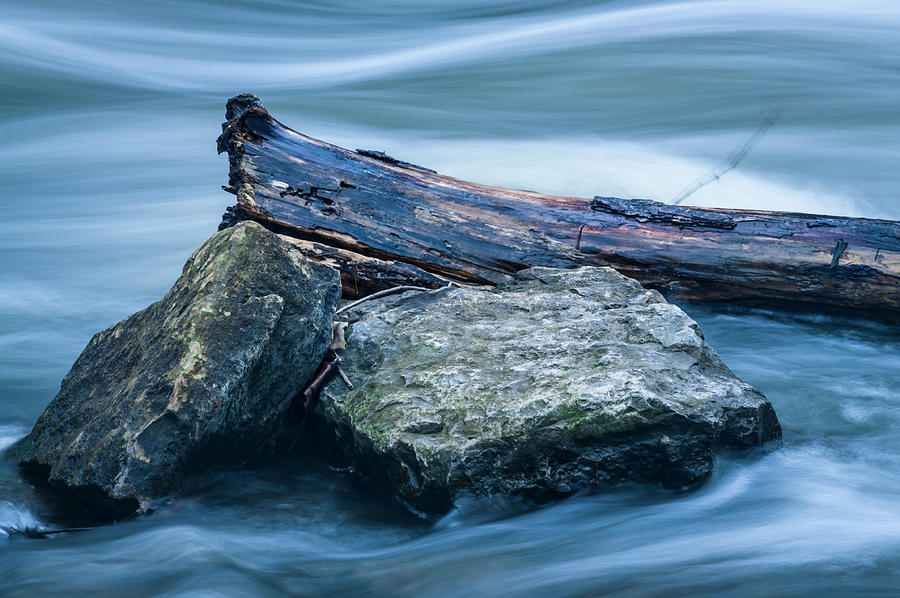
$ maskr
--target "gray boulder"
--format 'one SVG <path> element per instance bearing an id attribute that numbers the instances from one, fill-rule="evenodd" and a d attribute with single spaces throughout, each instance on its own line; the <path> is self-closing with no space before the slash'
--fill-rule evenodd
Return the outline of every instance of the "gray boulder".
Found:
<path id="1" fill-rule="evenodd" d="M 331 321 L 341 289 L 337 272 L 309 261 L 262 226 L 246 222 L 212 235 L 188 260 L 179 279 L 162 300 L 95 335 L 62 382 L 60 391 L 40 417 L 30 434 L 11 448 L 8 455 L 47 474 L 50 482 L 81 492 L 83 496 L 125 511 L 142 499 L 158 497 L 178 489 L 185 477 L 216 464 L 234 463 L 251 458 L 272 447 L 281 418 L 293 397 L 316 369 L 331 341 Z"/>
<path id="2" fill-rule="evenodd" d="M 752 447 L 781 437 L 781 429 L 771 404 L 761 393 L 737 378 L 704 340 L 699 326 L 679 308 L 611 269 L 586 267 L 575 270 L 529 269 L 492 291 L 451 288 L 371 301 L 356 310 L 342 364 L 356 387 L 351 392 L 339 378 L 326 385 L 320 406 L 321 414 L 333 425 L 342 446 L 360 468 L 416 509 L 431 513 L 446 512 L 460 497 L 511 494 L 543 500 L 588 487 L 609 485 L 628 480 L 681 488 L 698 483 L 711 473 L 716 452 L 723 447 Z"/>

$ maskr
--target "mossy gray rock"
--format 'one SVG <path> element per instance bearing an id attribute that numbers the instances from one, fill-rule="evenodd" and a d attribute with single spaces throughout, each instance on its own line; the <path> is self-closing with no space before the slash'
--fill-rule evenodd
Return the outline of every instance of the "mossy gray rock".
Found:
<path id="1" fill-rule="evenodd" d="M 445 511 L 464 495 L 516 494 L 538 499 L 568 494 L 581 488 L 630 480 L 679 488 L 696 484 L 711 473 L 716 452 L 723 447 L 752 447 L 780 437 L 781 429 L 772 406 L 762 394 L 736 377 L 706 342 L 698 325 L 680 309 L 611 269 L 586 267 L 575 270 L 527 269 L 493 291 L 450 288 L 373 301 L 357 309 L 342 364 L 356 387 L 350 392 L 339 378 L 324 389 L 320 410 L 334 426 L 344 449 L 364 471 L 415 508 L 434 514 Z"/>
<path id="2" fill-rule="evenodd" d="M 188 260 L 179 279 L 162 300 L 95 335 L 62 382 L 60 391 L 40 417 L 31 433 L 8 451 L 11 457 L 47 472 L 50 482 L 83 492 L 84 496 L 122 507 L 132 506 L 137 500 L 162 496 L 179 488 L 184 477 L 213 465 L 238 462 L 258 455 L 273 445 L 279 423 L 292 398 L 316 369 L 329 345 L 334 308 L 341 291 L 338 272 L 309 261 L 259 224 L 245 222 L 211 236 Z"/>

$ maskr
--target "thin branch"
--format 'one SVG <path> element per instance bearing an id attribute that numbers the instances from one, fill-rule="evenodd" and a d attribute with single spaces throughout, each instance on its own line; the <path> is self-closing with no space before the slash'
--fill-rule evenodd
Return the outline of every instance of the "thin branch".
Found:
<path id="1" fill-rule="evenodd" d="M 383 290 L 372 294 L 350 303 L 335 311 L 335 316 L 354 308 L 367 301 L 375 299 L 392 294 L 408 291 L 430 291 L 434 289 L 424 287 L 410 286 L 399 286 Z"/>
<path id="2" fill-rule="evenodd" d="M 742 160 L 747 156 L 752 148 L 782 116 L 787 109 L 783 106 L 778 106 L 770 110 L 753 134 L 746 140 L 732 151 L 725 161 L 710 172 L 694 181 L 673 199 L 671 205 L 678 205 L 697 191 L 708 184 L 717 180 L 722 176 L 739 165 Z"/>
<path id="3" fill-rule="evenodd" d="M 52 535 L 67 533 L 86 531 L 93 529 L 95 529 L 90 527 L 78 528 L 50 529 L 45 530 L 34 527 L 26 527 L 22 529 L 11 527 L 8 530 L 10 534 L 19 534 L 26 537 L 36 539 L 41 538 L 45 538 Z"/>
<path id="4" fill-rule="evenodd" d="M 311 381 L 303 392 L 304 401 L 303 407 L 306 413 L 314 408 L 316 403 L 316 398 L 324 385 L 333 371 L 338 367 L 342 360 L 334 350 L 329 350 L 325 359 L 320 366 L 320 370 L 317 376 Z"/>
<path id="5" fill-rule="evenodd" d="M 348 388 L 353 391 L 354 387 L 348 376 L 340 366 L 341 365 L 337 365 L 336 368 L 337 372 L 344 382 Z"/>

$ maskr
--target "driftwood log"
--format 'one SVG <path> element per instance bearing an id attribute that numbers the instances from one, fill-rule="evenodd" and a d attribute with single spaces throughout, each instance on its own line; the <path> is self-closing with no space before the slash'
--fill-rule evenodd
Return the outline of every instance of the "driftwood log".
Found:
<path id="1" fill-rule="evenodd" d="M 772 307 L 837 311 L 900 323 L 900 222 L 762 211 L 679 207 L 652 201 L 597 197 L 590 200 L 495 188 L 442 176 L 430 170 L 371 151 L 350 151 L 297 133 L 272 118 L 255 96 L 243 95 L 229 100 L 218 151 L 228 153 L 230 166 L 229 185 L 223 188 L 237 195 L 237 204 L 227 210 L 221 228 L 251 218 L 286 236 L 309 257 L 333 265 L 341 270 L 345 296 L 358 297 L 395 285 L 441 286 L 450 281 L 479 285 L 494 284 L 527 266 L 574 267 L 581 265 L 607 265 L 675 299 L 738 302 Z"/>

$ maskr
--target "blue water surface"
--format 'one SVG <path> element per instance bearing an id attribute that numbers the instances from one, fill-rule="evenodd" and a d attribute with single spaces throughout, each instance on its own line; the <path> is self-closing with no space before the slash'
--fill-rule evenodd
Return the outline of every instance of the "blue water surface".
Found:
<path id="1" fill-rule="evenodd" d="M 772 209 L 900 219 L 900 4 L 892 1 L 779 0 L 533 1 L 206 1 L 1 0 L 0 15 L 0 449 L 24 435 L 58 389 L 61 379 L 93 333 L 163 296 L 193 248 L 214 231 L 231 196 L 221 191 L 228 165 L 214 150 L 226 98 L 239 92 L 255 92 L 280 120 L 305 133 L 345 146 L 378 149 L 451 175 L 490 184 L 578 196 L 611 195 L 667 200 L 721 162 L 775 107 L 787 110 L 738 168 L 689 198 L 694 205 Z M 686 305 L 732 370 L 770 397 L 784 426 L 784 445 L 776 451 L 722 456 L 711 482 L 686 495 L 631 487 L 572 499 L 535 511 L 500 502 L 465 505 L 437 523 L 421 521 L 397 505 L 376 497 L 359 481 L 308 461 L 280 457 L 239 471 L 215 473 L 196 492 L 145 519 L 40 541 L 0 535 L 0 596 L 259 596 L 263 595 L 452 596 L 895 596 L 900 580 L 900 346 L 896 330 L 834 317 L 798 316 Z M 57 508 L 22 480 L 12 464 L 0 463 L 0 528 L 59 525 Z"/>

